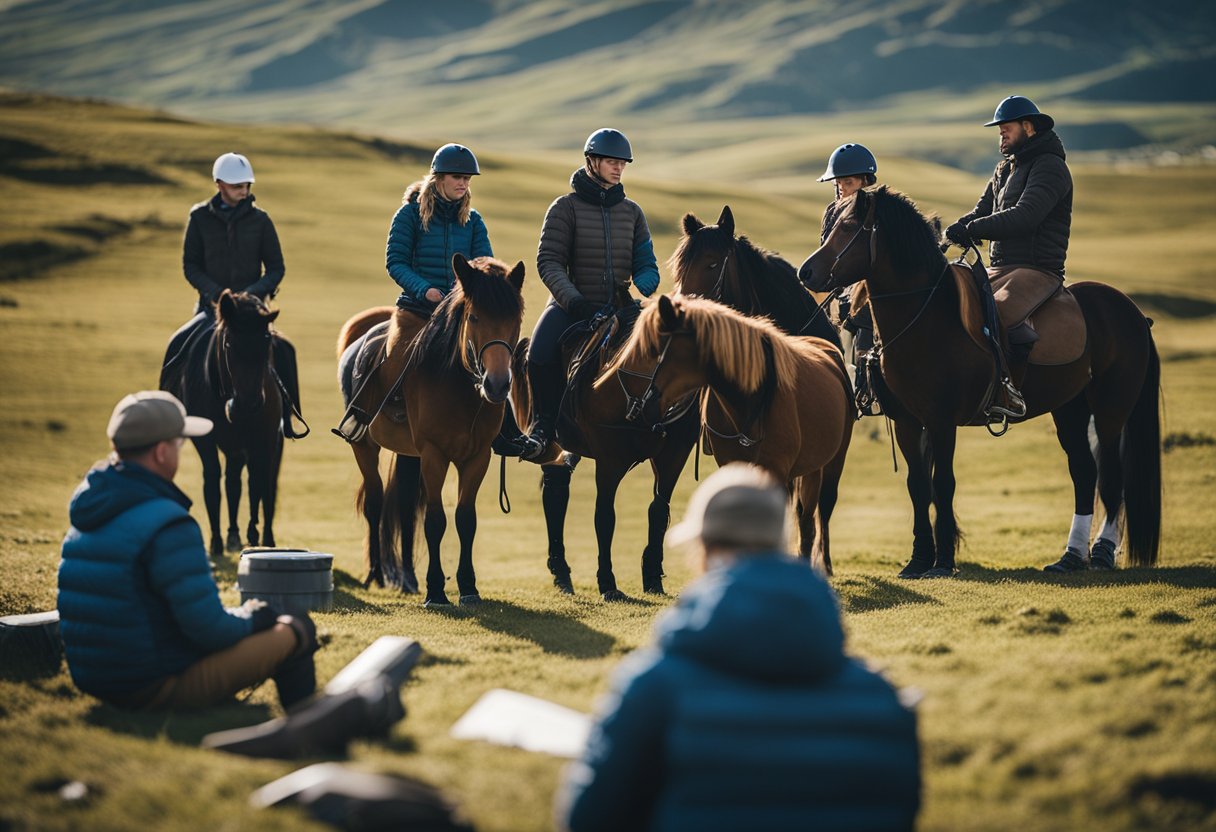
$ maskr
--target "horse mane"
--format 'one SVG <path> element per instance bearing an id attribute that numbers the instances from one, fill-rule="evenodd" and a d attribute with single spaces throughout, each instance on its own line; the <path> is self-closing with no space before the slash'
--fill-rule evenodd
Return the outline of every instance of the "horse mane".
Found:
<path id="1" fill-rule="evenodd" d="M 856 211 L 862 217 L 868 209 L 863 199 L 873 199 L 875 203 L 875 220 L 880 229 L 893 265 L 900 273 L 924 273 L 931 276 L 939 274 L 946 266 L 947 261 L 939 246 L 939 234 L 933 221 L 922 214 L 911 198 L 884 185 L 872 190 L 860 191 Z"/>
<path id="2" fill-rule="evenodd" d="M 229 292 L 231 297 L 235 304 L 235 314 L 225 316 L 222 311 L 222 305 L 217 302 L 215 319 L 217 331 L 224 328 L 230 328 L 236 330 L 246 330 L 265 327 L 266 323 L 265 319 L 270 317 L 274 314 L 261 299 L 254 295 L 244 292 Z"/>
<path id="3" fill-rule="evenodd" d="M 786 334 L 767 318 L 751 317 L 710 299 L 682 295 L 671 300 L 696 338 L 699 360 L 716 368 L 727 382 L 750 394 L 759 391 L 769 377 L 766 346 L 771 350 L 777 386 L 786 390 L 792 389 L 797 380 L 797 364 L 817 350 L 803 339 Z M 659 353 L 663 336 L 659 306 L 656 302 L 644 305 L 629 339 L 600 377 L 601 381 L 639 353 L 650 355 Z"/>
<path id="4" fill-rule="evenodd" d="M 471 306 L 480 315 L 492 318 L 520 319 L 523 313 L 523 297 L 507 279 L 510 268 L 505 262 L 489 257 L 480 257 L 468 262 L 480 276 L 474 279 L 458 280 L 451 291 L 439 304 L 427 323 L 415 338 L 406 367 L 440 372 L 452 369 L 461 359 L 463 348 L 460 342 L 466 310 Z"/>
<path id="5" fill-rule="evenodd" d="M 754 289 L 754 294 L 745 291 L 735 298 L 734 287 L 724 285 L 722 301 L 750 315 L 769 315 L 778 327 L 789 333 L 797 333 L 817 309 L 817 304 L 799 281 L 796 268 L 777 253 L 757 246 L 745 235 L 733 237 L 717 226 L 706 225 L 690 235 L 683 236 L 666 265 L 678 287 L 682 282 L 682 276 L 690 265 L 707 250 L 733 250 L 740 282 L 749 282 Z"/>

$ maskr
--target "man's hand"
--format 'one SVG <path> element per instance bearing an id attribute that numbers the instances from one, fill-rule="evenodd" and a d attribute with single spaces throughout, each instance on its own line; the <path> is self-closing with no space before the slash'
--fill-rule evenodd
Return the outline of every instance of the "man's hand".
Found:
<path id="1" fill-rule="evenodd" d="M 634 284 L 642 295 L 646 297 L 650 297 L 657 290 L 659 282 L 659 275 L 655 272 L 647 272 L 634 277 Z"/>
<path id="2" fill-rule="evenodd" d="M 973 246 L 974 242 L 965 225 L 960 222 L 956 222 L 946 229 L 945 234 L 947 240 L 963 248 L 968 248 Z"/>
<path id="3" fill-rule="evenodd" d="M 424 297 L 429 302 L 437 304 L 443 299 L 444 295 L 439 289 L 432 287 L 427 290 Z"/>

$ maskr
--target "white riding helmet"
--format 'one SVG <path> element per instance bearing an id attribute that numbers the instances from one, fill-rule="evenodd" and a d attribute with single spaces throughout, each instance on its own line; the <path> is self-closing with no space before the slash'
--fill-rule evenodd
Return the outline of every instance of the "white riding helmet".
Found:
<path id="1" fill-rule="evenodd" d="M 237 185 L 245 183 L 253 183 L 255 180 L 252 167 L 245 156 L 234 152 L 228 152 L 218 157 L 213 166 L 213 179 L 233 185 Z"/>

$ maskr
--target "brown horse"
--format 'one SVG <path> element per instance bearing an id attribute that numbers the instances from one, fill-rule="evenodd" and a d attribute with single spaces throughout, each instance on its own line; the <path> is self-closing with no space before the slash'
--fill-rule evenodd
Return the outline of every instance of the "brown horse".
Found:
<path id="1" fill-rule="evenodd" d="M 209 434 L 192 439 L 203 466 L 204 498 L 210 524 L 210 556 L 221 558 L 226 545 L 220 530 L 221 477 L 220 450 L 225 458 L 224 478 L 228 512 L 227 549 L 234 552 L 243 548 L 237 521 L 244 468 L 248 467 L 250 515 L 245 538 L 248 545 L 275 546 L 273 523 L 277 499 L 277 484 L 283 449 L 282 399 L 273 361 L 273 340 L 280 337 L 271 326 L 279 315 L 254 295 L 226 290 L 217 298 L 215 326 L 202 329 L 184 346 L 180 362 L 161 379 L 161 388 L 178 396 L 190 414 L 211 419 L 215 427 Z M 260 535 L 258 527 L 259 513 L 264 521 Z"/>
<path id="2" fill-rule="evenodd" d="M 855 419 L 850 386 L 839 349 L 821 338 L 788 336 L 766 319 L 749 317 L 709 299 L 664 295 L 644 309 L 629 340 L 597 381 L 597 387 L 608 385 L 620 370 L 648 378 L 663 408 L 701 390 L 701 419 L 719 464 L 744 460 L 768 469 L 780 482 L 786 482 L 797 499 L 801 554 L 831 573 L 829 525 Z"/>
<path id="3" fill-rule="evenodd" d="M 983 407 L 997 370 L 991 352 L 972 341 L 961 322 L 958 290 L 951 280 L 932 225 L 905 196 L 883 187 L 857 193 L 843 208 L 826 242 L 804 262 L 800 275 L 813 290 L 832 290 L 864 280 L 869 292 L 880 356 L 882 409 L 895 421 L 896 437 L 908 466 L 908 488 L 914 507 L 913 550 L 900 577 L 940 577 L 954 575 L 959 533 L 953 508 L 956 426 L 970 424 Z M 1022 387 L 1027 406 L 1026 419 L 1051 412 L 1074 486 L 1075 514 L 1093 514 L 1095 485 L 1109 519 L 1124 510 L 1128 559 L 1137 566 L 1156 562 L 1160 538 L 1161 494 L 1159 411 L 1160 365 L 1148 320 L 1128 297 L 1112 288 L 1094 281 L 1069 286 L 1084 314 L 1089 344 L 1080 359 L 1062 366 L 1029 366 Z M 1098 438 L 1097 462 L 1091 452 L 1088 435 L 1091 418 Z M 930 502 L 936 510 L 936 526 L 930 519 Z"/>
<path id="4" fill-rule="evenodd" d="M 350 346 L 380 316 L 391 314 L 385 360 L 360 396 L 363 401 L 381 403 L 365 437 L 351 446 L 363 477 L 357 499 L 368 525 L 366 548 L 369 572 L 367 582 L 383 583 L 385 573 L 396 579 L 403 592 L 417 592 L 412 549 L 418 516 L 424 512 L 424 532 L 429 554 L 425 605 L 448 605 L 439 548 L 447 525 L 441 491 L 450 465 L 455 465 L 459 481 L 455 523 L 461 546 L 456 576 L 462 605 L 479 603 L 472 557 L 476 525 L 476 496 L 490 462 L 490 443 L 499 430 L 512 378 L 512 353 L 518 340 L 523 311 L 524 263 L 512 267 L 491 257 L 468 261 L 458 253 L 452 259 L 457 284 L 428 320 L 408 310 L 373 310 L 355 316 L 343 327 L 337 347 L 345 362 L 355 359 Z M 381 447 L 396 454 L 386 482 L 382 482 L 378 464 Z M 349 374 L 340 366 L 344 398 L 348 404 L 354 392 L 348 388 Z"/>

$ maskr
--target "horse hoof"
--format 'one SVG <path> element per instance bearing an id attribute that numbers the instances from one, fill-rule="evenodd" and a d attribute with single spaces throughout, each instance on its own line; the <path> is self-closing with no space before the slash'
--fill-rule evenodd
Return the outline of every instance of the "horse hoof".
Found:
<path id="1" fill-rule="evenodd" d="M 401 583 L 401 592 L 404 594 L 419 594 L 419 587 L 416 578 L 409 576 L 403 576 Z"/>
<path id="2" fill-rule="evenodd" d="M 245 548 L 239 537 L 230 537 L 227 541 L 225 547 L 228 552 L 234 553 L 242 551 Z"/>
<path id="3" fill-rule="evenodd" d="M 482 600 L 479 594 L 475 593 L 461 595 L 459 598 L 459 606 L 477 606 L 481 604 Z"/>
<path id="4" fill-rule="evenodd" d="M 953 578 L 958 574 L 958 569 L 951 567 L 935 567 L 924 572 L 920 577 L 926 579 Z"/>
<path id="5" fill-rule="evenodd" d="M 898 573 L 897 577 L 901 579 L 918 579 L 924 577 L 928 571 L 932 569 L 932 563 L 919 562 L 914 558 Z"/>
<path id="6" fill-rule="evenodd" d="M 437 596 L 428 596 L 423 604 L 424 608 L 450 607 L 451 603 L 445 595 L 439 595 Z"/>
<path id="7" fill-rule="evenodd" d="M 553 583 L 560 594 L 564 594 L 571 595 L 575 594 L 572 582 L 569 576 L 563 577 L 554 577 Z"/>
<path id="8" fill-rule="evenodd" d="M 622 602 L 630 600 L 627 595 L 618 589 L 613 589 L 602 593 L 602 599 L 606 602 Z"/>
<path id="9" fill-rule="evenodd" d="M 661 596 L 666 595 L 662 579 L 650 579 L 644 580 L 643 589 L 644 593 Z"/>

